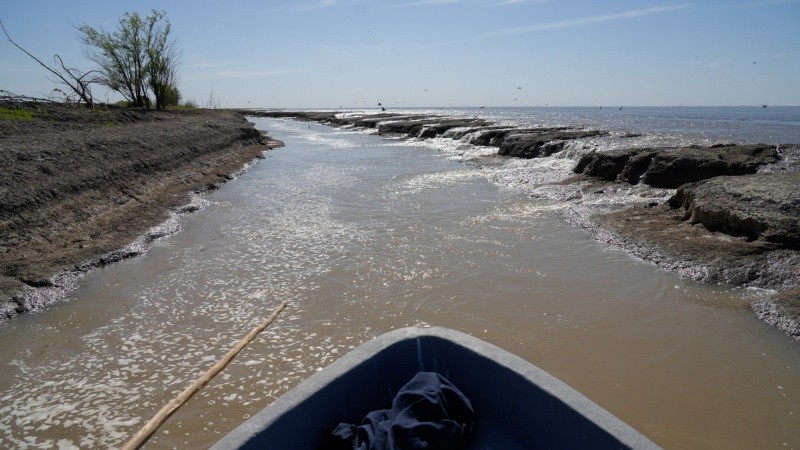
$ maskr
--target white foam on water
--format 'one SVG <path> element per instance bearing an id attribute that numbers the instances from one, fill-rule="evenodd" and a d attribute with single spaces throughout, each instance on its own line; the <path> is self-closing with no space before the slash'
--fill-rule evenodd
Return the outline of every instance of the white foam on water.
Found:
<path id="1" fill-rule="evenodd" d="M 283 298 L 298 306 L 306 294 L 318 288 L 313 280 L 323 277 L 330 269 L 338 251 L 364 238 L 364 232 L 334 219 L 329 197 L 315 193 L 351 183 L 357 178 L 322 164 L 313 164 L 285 188 L 287 201 L 271 205 L 268 217 L 261 216 L 257 207 L 231 210 L 228 202 L 211 201 L 207 208 L 227 210 L 231 218 L 218 232 L 220 238 L 176 250 L 165 260 L 165 270 L 153 275 L 149 285 L 144 286 L 131 311 L 81 337 L 81 352 L 57 355 L 33 369 L 18 361 L 19 374 L 0 404 L 0 430 L 11 447 L 52 447 L 54 441 L 31 435 L 66 426 L 86 437 L 78 445 L 108 448 L 120 445 L 136 427 L 161 406 L 148 400 L 179 392 L 207 368 Z M 267 389 L 250 390 L 246 402 L 266 404 L 317 369 L 331 362 L 346 349 L 340 342 L 320 343 L 291 326 L 303 311 L 297 306 L 281 317 L 282 325 L 263 334 L 270 348 L 243 361 L 242 367 L 266 367 L 270 361 L 280 361 L 283 380 Z M 246 389 L 271 379 L 276 372 L 264 370 L 220 383 L 198 395 L 212 400 L 220 389 Z M 203 251 L 203 258 L 194 258 L 198 251 Z M 230 394 L 221 400 L 232 402 Z M 63 446 L 76 445 L 62 441 Z"/>
<path id="2" fill-rule="evenodd" d="M 461 169 L 439 172 L 426 173 L 403 179 L 399 182 L 396 188 L 391 190 L 391 195 L 395 197 L 421 193 L 427 190 L 433 190 L 460 184 L 466 181 L 481 179 L 486 179 L 487 175 L 485 172 L 466 167 Z"/>
<path id="3" fill-rule="evenodd" d="M 545 158 L 523 159 L 510 159 L 500 166 L 487 169 L 492 173 L 492 180 L 501 185 L 512 188 L 521 190 L 528 193 L 542 185 L 560 182 L 574 175 L 572 171 L 574 161 L 552 157 Z"/>
<path id="4" fill-rule="evenodd" d="M 468 162 L 481 158 L 495 155 L 497 152 L 497 147 L 479 146 L 470 144 L 462 139 L 456 140 L 445 137 L 437 137 L 439 138 L 421 139 L 413 139 L 414 142 L 426 147 L 432 148 L 441 152 L 453 160 L 464 162 Z"/>

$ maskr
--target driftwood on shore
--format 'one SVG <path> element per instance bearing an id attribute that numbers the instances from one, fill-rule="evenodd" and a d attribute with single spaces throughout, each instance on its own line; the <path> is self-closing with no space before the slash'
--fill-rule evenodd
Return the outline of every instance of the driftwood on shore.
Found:
<path id="1" fill-rule="evenodd" d="M 190 385 L 158 411 L 148 422 L 123 445 L 122 450 L 135 450 L 141 447 L 171 415 L 186 403 L 189 399 L 222 371 L 248 344 L 274 321 L 278 315 L 287 305 L 287 301 L 283 300 L 267 318 L 255 327 L 246 335 L 242 338 L 220 359 L 210 368 L 193 381 Z"/>

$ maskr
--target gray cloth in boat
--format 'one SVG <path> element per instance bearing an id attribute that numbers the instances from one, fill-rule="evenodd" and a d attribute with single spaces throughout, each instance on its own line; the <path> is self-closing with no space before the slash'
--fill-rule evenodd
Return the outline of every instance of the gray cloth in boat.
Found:
<path id="1" fill-rule="evenodd" d="M 343 444 L 342 448 L 361 450 L 385 450 L 434 449 L 453 450 L 458 449 L 471 433 L 475 419 L 475 413 L 468 398 L 448 380 L 439 374 L 432 372 L 418 372 L 407 384 L 403 386 L 393 400 L 391 408 L 386 410 L 378 410 L 368 413 L 359 425 L 340 423 L 333 432 L 334 439 Z"/>

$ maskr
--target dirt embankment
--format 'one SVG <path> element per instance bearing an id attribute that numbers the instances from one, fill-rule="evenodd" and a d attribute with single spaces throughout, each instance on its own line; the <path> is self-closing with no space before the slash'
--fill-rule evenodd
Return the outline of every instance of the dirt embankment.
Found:
<path id="1" fill-rule="evenodd" d="M 187 110 L 159 111 L 104 107 L 92 110 L 49 104 L 25 104 L 1 103 L 2 110 L 16 112 L 0 117 L 0 280 L 0 317 L 9 317 L 53 301 L 33 294 L 39 288 L 57 288 L 55 275 L 67 271 L 82 270 L 128 256 L 124 253 L 114 253 L 168 217 L 170 211 L 187 203 L 190 193 L 219 185 L 267 149 L 280 144 L 266 138 L 238 113 L 221 110 Z"/>

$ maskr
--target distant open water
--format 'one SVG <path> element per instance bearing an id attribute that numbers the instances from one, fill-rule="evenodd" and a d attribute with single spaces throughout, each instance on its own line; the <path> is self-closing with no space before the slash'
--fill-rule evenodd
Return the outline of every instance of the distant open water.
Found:
<path id="1" fill-rule="evenodd" d="M 575 107 L 466 108 L 448 108 L 390 109 L 386 112 L 441 114 L 462 117 L 479 117 L 500 123 L 524 126 L 568 126 L 607 130 L 612 132 L 612 139 L 628 133 L 645 134 L 656 141 L 676 145 L 705 144 L 723 142 L 780 144 L 800 144 L 800 106 L 766 107 L 680 107 Z"/>

